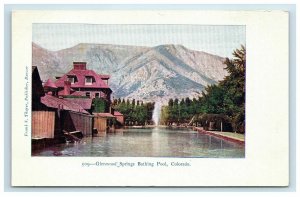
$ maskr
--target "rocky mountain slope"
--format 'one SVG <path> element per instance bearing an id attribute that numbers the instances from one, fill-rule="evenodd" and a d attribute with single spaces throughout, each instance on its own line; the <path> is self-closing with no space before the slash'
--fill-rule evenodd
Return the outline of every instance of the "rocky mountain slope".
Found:
<path id="1" fill-rule="evenodd" d="M 216 83 L 227 75 L 224 63 L 224 58 L 203 52 L 191 50 L 181 45 L 161 45 L 153 47 L 95 44 L 80 44 L 73 47 L 57 51 L 50 51 L 39 46 L 33 43 L 32 48 L 32 64 L 38 67 L 42 80 L 45 81 L 49 78 L 55 79 L 55 76 L 60 76 L 72 69 L 72 61 L 86 61 L 88 69 L 92 69 L 100 74 L 110 74 L 111 78 L 109 84 L 114 93 L 114 98 L 134 98 L 139 100 L 152 101 L 161 100 L 165 102 L 170 98 L 198 97 L 205 86 Z"/>

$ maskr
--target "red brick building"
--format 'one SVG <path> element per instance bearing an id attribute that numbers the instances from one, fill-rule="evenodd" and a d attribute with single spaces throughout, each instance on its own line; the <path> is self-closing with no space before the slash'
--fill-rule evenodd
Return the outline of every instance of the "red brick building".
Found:
<path id="1" fill-rule="evenodd" d="M 100 75 L 95 72 L 91 70 L 86 69 L 86 62 L 73 62 L 73 69 L 61 77 L 54 83 L 58 90 L 58 95 L 68 95 L 87 96 L 91 98 L 103 98 L 110 102 L 110 99 L 112 91 L 108 85 L 108 81 L 110 77 L 109 75 Z M 66 83 L 67 80 L 70 83 Z"/>

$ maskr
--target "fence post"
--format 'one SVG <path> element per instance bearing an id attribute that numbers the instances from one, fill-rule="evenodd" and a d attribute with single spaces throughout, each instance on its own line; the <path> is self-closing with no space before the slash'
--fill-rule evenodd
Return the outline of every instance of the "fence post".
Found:
<path id="1" fill-rule="evenodd" d="M 223 130 L 223 122 L 221 120 L 221 133 Z"/>

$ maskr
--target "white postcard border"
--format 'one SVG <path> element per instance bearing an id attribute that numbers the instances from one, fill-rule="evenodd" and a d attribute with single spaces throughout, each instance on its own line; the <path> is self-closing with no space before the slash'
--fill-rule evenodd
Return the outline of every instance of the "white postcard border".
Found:
<path id="1" fill-rule="evenodd" d="M 288 125 L 288 70 L 289 66 L 288 57 L 288 13 L 280 11 L 146 11 L 105 11 L 19 11 L 13 12 L 12 21 L 12 186 L 19 186 L 284 186 L 288 185 L 289 160 Z M 31 157 L 31 139 L 25 128 L 26 111 L 31 108 L 30 101 L 31 90 L 30 86 L 31 74 L 31 61 L 32 23 L 79 23 L 102 24 L 188 24 L 211 25 L 246 25 L 247 68 L 246 73 L 246 159 L 214 159 L 192 158 L 152 158 L 98 157 Z M 157 167 L 153 168 L 133 167 L 82 167 L 83 162 L 98 162 L 136 162 L 141 161 L 156 162 L 160 161 L 190 163 L 191 167 Z M 30 121 L 30 113 L 28 113 L 28 121 Z M 30 123 L 27 130 L 30 131 Z"/>

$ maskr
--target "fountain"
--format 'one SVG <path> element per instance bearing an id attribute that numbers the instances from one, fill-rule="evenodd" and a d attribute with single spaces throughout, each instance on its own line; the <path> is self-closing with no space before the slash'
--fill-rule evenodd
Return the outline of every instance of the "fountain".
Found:
<path id="1" fill-rule="evenodd" d="M 161 111 L 161 107 L 162 107 L 160 102 L 155 102 L 154 108 L 153 112 L 152 119 L 154 122 L 155 126 L 158 126 L 159 124 L 160 117 Z"/>

